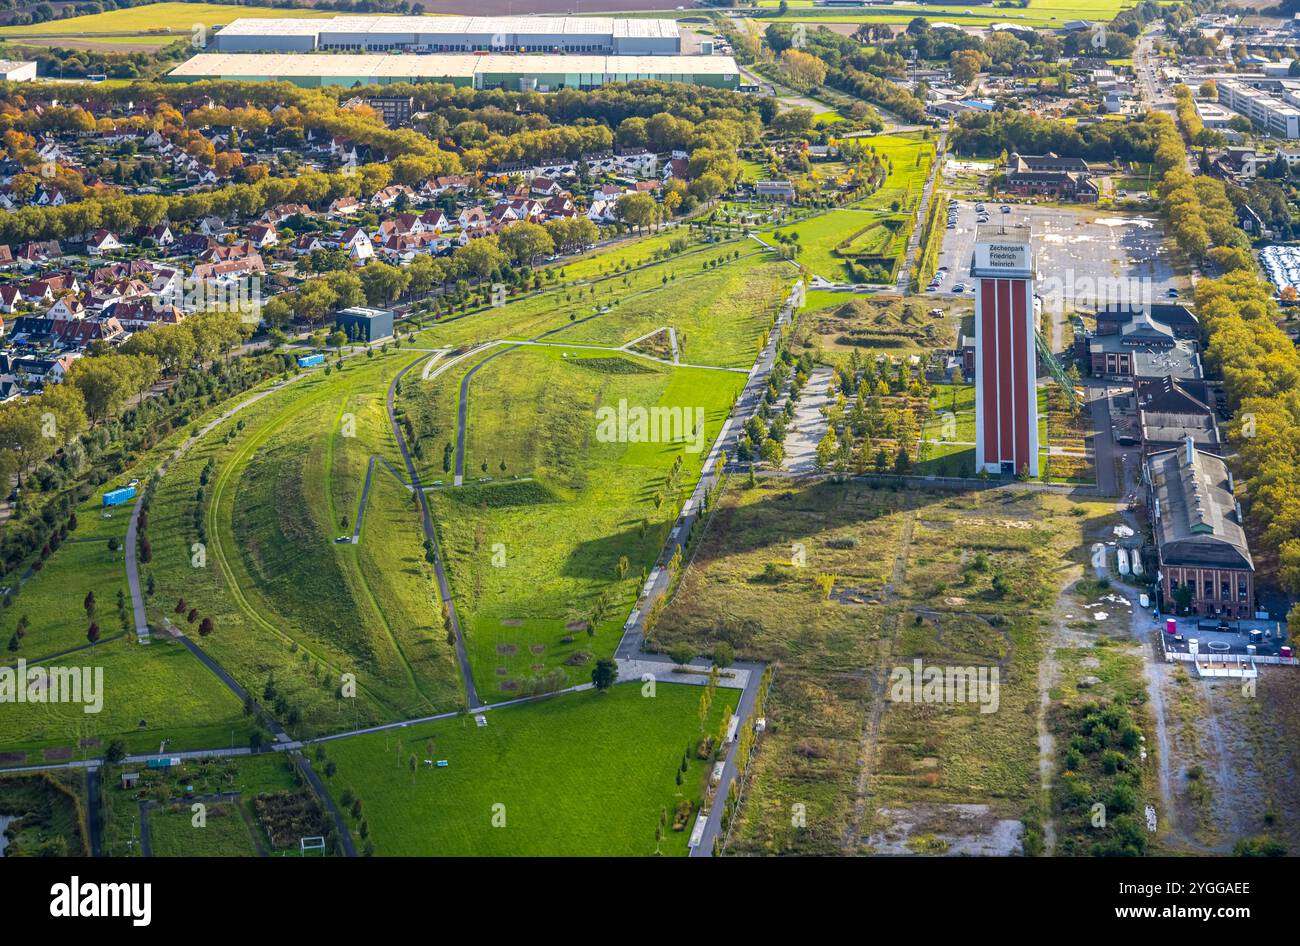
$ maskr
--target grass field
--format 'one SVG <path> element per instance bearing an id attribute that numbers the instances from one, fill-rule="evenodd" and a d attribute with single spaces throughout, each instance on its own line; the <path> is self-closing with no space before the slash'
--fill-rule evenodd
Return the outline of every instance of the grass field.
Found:
<path id="1" fill-rule="evenodd" d="M 272 703 L 292 730 L 313 733 L 451 708 L 463 699 L 452 652 L 445 640 L 430 566 L 422 560 L 419 515 L 407 492 L 383 466 L 376 465 L 360 545 L 335 543 L 335 537 L 352 534 L 369 456 L 380 453 L 401 467 L 382 402 L 390 379 L 415 354 L 396 352 L 353 361 L 347 371 L 315 374 L 248 407 L 200 440 L 164 479 L 157 492 L 151 521 L 157 594 L 149 601 L 150 621 L 182 620 L 172 612 L 179 598 L 213 619 L 217 631 L 199 641 L 237 678 L 261 697 L 268 679 L 274 680 Z M 357 675 L 358 698 L 340 702 L 335 694 L 345 672 Z M 207 542 L 201 566 L 195 568 L 196 510 L 200 506 Z M 212 463 L 205 486 L 203 469 Z"/>
<path id="2" fill-rule="evenodd" d="M 466 478 L 514 476 L 534 478 L 434 492 L 431 499 L 479 692 L 486 697 L 509 697 L 557 670 L 571 683 L 588 677 L 590 660 L 611 654 L 646 570 L 651 567 L 745 378 L 740 373 L 661 366 L 599 352 L 527 347 L 503 354 L 476 372 L 469 388 Z M 704 437 L 693 444 L 601 442 L 597 429 L 597 408 L 630 405 L 703 409 Z M 672 466 L 679 456 L 683 466 L 674 474 Z M 628 559 L 621 577 L 618 562 Z"/>
<path id="3" fill-rule="evenodd" d="M 171 804 L 151 810 L 148 816 L 152 857 L 242 857 L 257 856 L 258 852 L 252 833 L 252 827 L 245 821 L 238 805 L 232 801 L 206 803 L 204 822 L 196 826 L 190 803 Z"/>
<path id="4" fill-rule="evenodd" d="M 187 34 L 199 24 L 207 28 L 224 25 L 240 18 L 273 18 L 328 17 L 337 15 L 333 12 L 251 5 L 163 2 L 143 6 L 24 25 L 0 27 L 0 37 L 53 35 L 70 37 L 82 34 L 143 33 L 149 31 L 178 31 Z M 113 37 L 112 42 L 127 41 L 127 37 Z"/>
<path id="5" fill-rule="evenodd" d="M 243 713 L 241 703 L 196 659 L 178 643 L 157 641 L 145 647 L 135 643 L 135 636 L 109 641 L 53 661 L 60 667 L 103 668 L 103 710 L 88 714 L 81 703 L 8 704 L 0 715 L 0 750 L 8 765 L 101 756 L 110 738 L 122 737 L 132 753 L 159 752 L 165 739 L 168 750 L 183 750 L 247 744 L 254 725 Z M 10 759 L 8 753 L 26 754 L 26 759 Z"/>
<path id="6" fill-rule="evenodd" d="M 547 340 L 619 346 L 653 329 L 674 324 L 691 345 L 689 360 L 711 365 L 749 365 L 756 351 L 752 344 L 775 310 L 776 300 L 767 290 L 793 280 L 794 270 L 751 242 L 733 240 L 718 244 L 693 244 L 688 251 L 655 262 L 644 248 L 622 247 L 566 265 L 561 272 L 562 284 L 485 311 L 444 319 L 416 336 L 419 347 L 467 346 L 500 339 L 532 339 L 546 332 L 559 332 Z M 730 305 L 744 310 L 740 319 L 709 314 L 714 307 Z M 660 235 L 650 238 L 656 249 L 664 249 L 670 240 Z"/>
<path id="7" fill-rule="evenodd" d="M 784 18 L 788 21 L 804 20 L 817 23 L 870 23 L 907 24 L 915 17 L 922 16 L 933 21 L 939 20 L 956 22 L 962 25 L 985 25 L 1008 20 L 1032 27 L 1059 27 L 1067 21 L 1076 19 L 1110 21 L 1120 10 L 1136 5 L 1136 0 L 1102 0 L 1094 5 L 1077 0 L 1029 0 L 1027 7 L 1004 10 L 956 5 L 928 5 L 891 7 L 889 12 L 854 13 L 842 10 L 813 9 L 812 0 L 789 0 L 790 13 Z M 776 7 L 779 0 L 759 0 L 759 7 Z M 760 22 L 780 19 L 774 17 L 761 17 Z"/>
<path id="8" fill-rule="evenodd" d="M 846 259 L 836 252 L 836 247 L 859 231 L 876 226 L 880 215 L 857 209 L 837 209 L 780 229 L 781 234 L 798 236 L 800 251 L 796 257 L 797 261 L 806 266 L 814 273 L 832 281 L 854 281 L 846 268 Z"/>
<path id="9" fill-rule="evenodd" d="M 816 274 L 833 281 L 859 281 L 849 265 L 854 254 L 892 258 L 895 267 L 906 248 L 909 222 L 920 200 L 935 152 L 935 143 L 919 135 L 877 135 L 860 141 L 871 146 L 887 165 L 888 173 L 882 186 L 871 195 L 846 207 L 832 210 L 780 228 L 776 232 L 786 235 L 798 234 L 800 250 L 796 260 Z"/>
<path id="10" fill-rule="evenodd" d="M 189 433 L 189 427 L 171 433 L 137 458 L 123 475 L 93 492 L 77 509 L 78 528 L 24 585 L 10 607 L 0 612 L 0 633 L 7 641 L 21 616 L 29 619 L 29 630 L 18 653 L 6 652 L 4 664 L 11 665 L 20 657 L 32 664 L 43 660 L 60 666 L 96 666 L 104 668 L 104 711 L 85 715 L 79 706 L 22 704 L 0 715 L 0 753 L 13 753 L 2 765 L 60 757 L 99 756 L 110 738 L 123 737 L 133 752 L 156 752 L 165 738 L 173 750 L 246 744 L 254 726 L 225 686 L 178 644 L 157 640 L 146 648 L 136 644 L 133 632 L 124 635 L 116 595 L 127 590 L 123 550 L 109 551 L 109 538 L 124 539 L 131 508 L 101 509 L 102 491 L 135 475 L 144 481 Z M 177 585 L 188 592 L 201 570 L 189 568 L 191 535 L 174 534 L 175 542 L 164 538 L 169 531 L 156 506 L 150 534 L 155 550 L 155 562 L 141 567 L 142 578 L 158 570 L 164 550 L 186 566 Z M 86 592 L 94 591 L 101 639 L 93 649 L 87 644 Z M 158 625 L 176 600 L 164 604 L 161 591 L 149 604 L 150 620 Z M 247 396 L 243 394 L 209 408 L 194 421 L 196 427 Z M 248 661 L 266 661 L 266 653 L 244 656 Z M 180 481 L 168 477 L 163 489 Z M 185 486 L 191 493 L 198 482 Z"/>
<path id="11" fill-rule="evenodd" d="M 1085 531 L 1112 514 L 1108 503 L 1075 504 L 1061 496 L 1023 491 L 955 493 L 875 488 L 860 483 L 805 485 L 760 481 L 758 488 L 730 488 L 655 636 L 662 648 L 685 642 L 701 651 L 724 639 L 742 656 L 781 662 L 765 710 L 769 725 L 731 842 L 734 853 L 844 853 L 870 850 L 869 838 L 890 821 L 881 811 L 958 803 L 988 805 L 992 814 L 1033 825 L 1041 813 L 1037 779 L 1038 749 L 1035 728 L 1040 619 L 1056 595 L 1063 564 L 1086 562 Z M 894 668 L 919 658 L 932 665 L 997 666 L 1001 672 L 1000 706 L 986 715 L 969 704 L 888 703 L 880 686 Z M 807 807 L 807 827 L 795 829 L 788 814 L 796 801 Z M 833 576 L 830 598 L 819 592 L 817 575 Z M 803 548 L 804 567 L 791 565 L 795 543 Z M 1000 574 L 1008 589 L 1000 594 L 992 582 Z"/>
<path id="12" fill-rule="evenodd" d="M 715 734 L 726 710 L 735 706 L 739 691 L 720 689 L 703 728 L 698 713 L 702 687 L 659 683 L 654 698 L 644 698 L 639 684 L 623 684 L 604 694 L 588 691 L 489 712 L 485 728 L 466 716 L 330 743 L 327 753 L 338 769 L 328 786 L 337 800 L 348 790 L 358 799 L 378 856 L 640 856 L 655 853 L 655 830 L 661 808 L 668 809 L 670 826 L 678 802 L 698 803 L 709 764 L 693 757 L 701 733 Z M 682 831 L 667 830 L 661 853 L 685 855 L 690 826 Z M 674 778 L 688 745 L 693 753 L 680 787 Z M 425 758 L 449 761 L 444 769 L 422 764 Z M 408 768 L 411 755 L 418 759 L 415 773 Z"/>

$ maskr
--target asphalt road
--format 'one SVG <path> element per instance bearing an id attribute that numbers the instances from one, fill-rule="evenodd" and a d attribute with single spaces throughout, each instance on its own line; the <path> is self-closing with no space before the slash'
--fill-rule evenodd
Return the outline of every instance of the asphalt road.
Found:
<path id="1" fill-rule="evenodd" d="M 1125 451 L 1115 442 L 1107 395 L 1110 386 L 1103 382 L 1088 382 L 1086 392 L 1092 424 L 1092 435 L 1098 494 L 1109 498 L 1119 496 L 1122 491 L 1116 475 L 1116 461 Z"/>
<path id="2" fill-rule="evenodd" d="M 400 474 L 385 457 L 378 455 L 372 455 L 369 461 L 357 512 L 352 539 L 352 544 L 359 544 L 369 492 L 372 480 L 373 470 L 377 463 L 381 464 L 387 468 L 404 488 L 410 491 L 412 487 L 403 480 Z"/>

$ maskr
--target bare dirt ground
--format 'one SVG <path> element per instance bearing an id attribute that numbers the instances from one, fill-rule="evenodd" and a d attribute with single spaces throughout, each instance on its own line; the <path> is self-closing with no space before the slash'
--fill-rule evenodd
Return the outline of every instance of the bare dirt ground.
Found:
<path id="1" fill-rule="evenodd" d="M 876 823 L 885 825 L 866 839 L 872 854 L 883 855 L 1016 856 L 1023 854 L 1023 823 L 1017 820 L 998 818 L 988 805 L 977 804 L 917 805 L 906 809 L 878 809 Z"/>

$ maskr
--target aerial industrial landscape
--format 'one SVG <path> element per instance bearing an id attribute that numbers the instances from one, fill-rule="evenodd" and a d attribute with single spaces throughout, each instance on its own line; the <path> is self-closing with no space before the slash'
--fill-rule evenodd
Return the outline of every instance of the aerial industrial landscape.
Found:
<path id="1" fill-rule="evenodd" d="M 581 10 L 563 5 L 371 0 L 266 4 L 101 2 L 0 6 L 0 790 L 0 856 L 145 861 L 161 858 L 694 858 L 818 856 L 1005 861 L 1183 857 L 1221 864 L 1300 853 L 1300 665 L 1289 633 L 1300 592 L 1300 4 L 1038 0 L 951 5 L 865 0 L 789 0 Z"/>

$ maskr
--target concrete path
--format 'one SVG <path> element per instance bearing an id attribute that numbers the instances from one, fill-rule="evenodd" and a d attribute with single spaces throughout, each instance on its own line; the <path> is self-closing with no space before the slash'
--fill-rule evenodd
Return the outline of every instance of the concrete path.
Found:
<path id="1" fill-rule="evenodd" d="M 782 469 L 794 473 L 812 473 L 818 471 L 816 454 L 818 445 L 825 435 L 830 423 L 824 411 L 835 403 L 828 390 L 835 377 L 835 371 L 827 366 L 813 369 L 795 404 L 795 413 L 787 430 L 784 442 L 785 454 Z"/>

